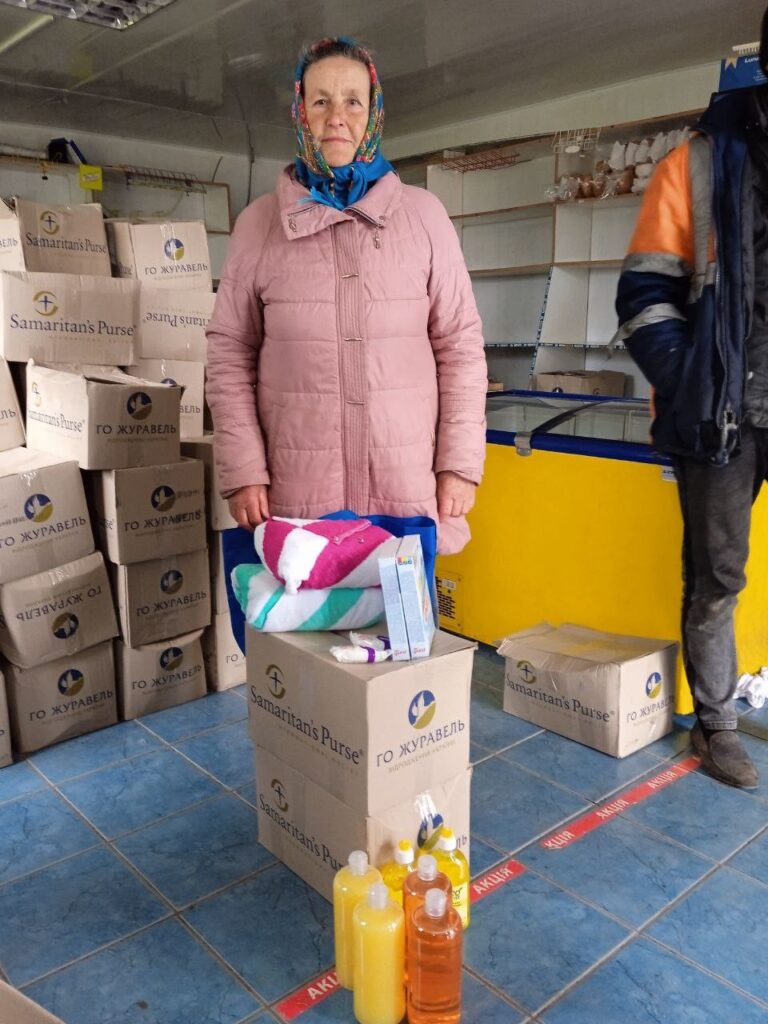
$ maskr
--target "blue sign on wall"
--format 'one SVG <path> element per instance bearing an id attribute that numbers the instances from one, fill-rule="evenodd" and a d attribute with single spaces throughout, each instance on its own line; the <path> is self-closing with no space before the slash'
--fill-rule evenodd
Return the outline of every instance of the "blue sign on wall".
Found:
<path id="1" fill-rule="evenodd" d="M 766 84 L 768 81 L 760 66 L 759 56 L 755 53 L 747 56 L 734 57 L 723 60 L 721 65 L 719 92 Z"/>

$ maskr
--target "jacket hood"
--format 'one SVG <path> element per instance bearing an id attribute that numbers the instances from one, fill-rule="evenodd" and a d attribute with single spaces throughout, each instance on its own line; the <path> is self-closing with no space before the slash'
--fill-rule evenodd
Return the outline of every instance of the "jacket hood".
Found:
<path id="1" fill-rule="evenodd" d="M 746 88 L 719 92 L 712 95 L 709 106 L 693 128 L 709 136 L 715 136 L 724 133 L 745 138 L 746 128 L 750 114 L 750 96 L 752 88 Z"/>

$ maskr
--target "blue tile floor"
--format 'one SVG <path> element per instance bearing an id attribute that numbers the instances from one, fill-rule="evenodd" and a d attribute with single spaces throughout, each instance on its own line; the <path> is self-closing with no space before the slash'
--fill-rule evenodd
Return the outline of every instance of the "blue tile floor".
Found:
<path id="1" fill-rule="evenodd" d="M 673 734 L 630 758 L 615 760 L 502 713 L 502 661 L 487 649 L 477 655 L 472 700 L 471 748 L 474 764 L 471 855 L 472 872 L 505 884 L 484 884 L 465 940 L 464 1024 L 768 1024 L 768 713 L 744 711 L 739 725 L 765 779 L 755 794 L 720 786 L 694 767 L 684 721 Z M 259 845 L 245 695 L 240 688 L 62 744 L 0 771 L 0 975 L 71 1024 L 275 1024 L 283 999 L 328 973 L 333 961 L 332 913 L 328 904 Z M 353 1022 L 351 994 L 331 987 L 331 994 L 296 1017 L 307 1024 Z M 630 796 L 651 779 L 642 802 Z"/>

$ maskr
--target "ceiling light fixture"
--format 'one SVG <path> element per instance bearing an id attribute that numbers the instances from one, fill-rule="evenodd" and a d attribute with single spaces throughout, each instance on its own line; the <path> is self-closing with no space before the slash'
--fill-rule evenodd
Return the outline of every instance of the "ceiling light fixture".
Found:
<path id="1" fill-rule="evenodd" d="M 114 29 L 123 30 L 152 14 L 170 5 L 175 0 L 96 0 L 0 0 L 5 5 L 28 10 L 40 14 L 80 21 Z"/>

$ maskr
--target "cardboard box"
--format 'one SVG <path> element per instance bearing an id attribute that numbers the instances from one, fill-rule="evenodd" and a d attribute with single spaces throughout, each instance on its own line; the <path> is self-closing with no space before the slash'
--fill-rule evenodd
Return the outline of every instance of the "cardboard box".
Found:
<path id="1" fill-rule="evenodd" d="M 59 1018 L 54 1016 L 14 988 L 0 980 L 0 1021 L 9 1024 L 65 1024 Z"/>
<path id="2" fill-rule="evenodd" d="M 2 672 L 0 672 L 0 768 L 12 764 L 11 738 L 10 725 L 4 678 Z"/>
<path id="3" fill-rule="evenodd" d="M 29 446 L 75 459 L 83 469 L 114 469 L 138 466 L 162 465 L 180 461 L 179 423 L 181 388 L 146 381 L 115 371 L 112 375 L 76 374 L 44 366 L 30 365 L 27 370 L 27 442 Z"/>
<path id="4" fill-rule="evenodd" d="M 143 359 L 127 367 L 127 372 L 141 378 L 173 385 L 180 385 L 183 389 L 180 406 L 180 436 L 194 438 L 200 436 L 203 431 L 203 416 L 205 373 L 205 364 L 201 362 L 165 359 Z"/>
<path id="5" fill-rule="evenodd" d="M 142 285 L 139 294 L 139 320 L 137 328 L 137 358 L 181 360 L 205 363 L 207 358 L 207 344 L 205 332 L 212 314 L 216 296 L 211 292 L 196 290 L 165 289 Z"/>
<path id="6" fill-rule="evenodd" d="M 121 719 L 128 720 L 184 703 L 204 696 L 206 692 L 206 677 L 201 646 L 202 629 L 165 641 L 132 648 L 117 640 L 118 697 Z"/>
<path id="7" fill-rule="evenodd" d="M 8 363 L 0 356 L 0 451 L 24 445 L 25 437 L 21 410 Z"/>
<path id="8" fill-rule="evenodd" d="M 216 476 L 214 441 L 213 433 L 192 439 L 184 439 L 181 446 L 182 454 L 188 457 L 199 459 L 203 462 L 205 471 L 205 483 L 208 500 L 208 519 L 210 528 L 217 532 L 232 528 L 237 528 L 238 524 L 230 514 L 227 501 L 219 494 Z"/>
<path id="9" fill-rule="evenodd" d="M 20 230 L 18 219 L 13 210 L 0 198 L 0 271 L 21 271 L 25 269 Z"/>
<path id="10" fill-rule="evenodd" d="M 671 731 L 673 724 L 677 646 L 674 642 L 604 633 L 572 625 L 555 628 L 545 623 L 506 637 L 498 651 L 506 658 L 504 711 L 617 757 L 623 757 L 636 751 Z"/>
<path id="11" fill-rule="evenodd" d="M 174 222 L 148 222 L 137 223 L 117 219 L 105 221 L 114 275 L 119 278 L 136 278 L 143 284 L 150 284 L 153 288 L 190 289 L 212 292 L 212 280 L 206 230 L 204 224 L 198 221 Z"/>
<path id="12" fill-rule="evenodd" d="M 56 660 L 97 644 L 116 635 L 117 626 L 110 588 L 102 555 L 96 552 L 46 571 L 7 583 L 0 586 L 0 651 L 15 665 L 27 668 Z"/>
<path id="13" fill-rule="evenodd" d="M 214 532 L 208 538 L 210 557 L 212 592 L 213 610 L 215 614 L 228 614 L 229 608 L 223 552 L 223 534 Z"/>
<path id="14" fill-rule="evenodd" d="M 412 663 L 346 664 L 337 662 L 328 651 L 338 639 L 332 633 L 305 633 L 263 634 L 246 627 L 246 651 L 250 731 L 255 743 L 281 758 L 353 808 L 372 814 L 392 804 L 393 787 L 403 798 L 455 773 L 469 764 L 469 698 L 475 643 L 441 632 L 436 634 L 431 657 Z"/>
<path id="15" fill-rule="evenodd" d="M 25 448 L 16 448 L 0 453 L 0 584 L 31 575 L 87 555 L 95 549 L 80 471 L 75 462 L 63 460 L 54 455 Z"/>
<path id="16" fill-rule="evenodd" d="M 567 371 L 538 373 L 534 377 L 533 389 L 537 391 L 571 394 L 584 394 L 600 396 L 624 396 L 626 374 L 614 371 L 600 370 L 602 371 Z"/>
<path id="17" fill-rule="evenodd" d="M 39 362 L 126 365 L 135 359 L 134 338 L 138 313 L 138 292 L 135 282 L 70 274 L 3 272 L 0 276 L 0 352 L 7 360 L 24 361 L 32 358 Z"/>
<path id="18" fill-rule="evenodd" d="M 365 849 L 372 864 L 381 865 L 392 859 L 396 844 L 403 838 L 410 838 L 414 847 L 431 848 L 442 824 L 455 830 L 459 847 L 469 857 L 471 767 L 446 778 L 435 780 L 407 798 L 395 783 L 390 787 L 390 805 L 371 815 L 345 804 L 309 778 L 264 749 L 257 747 L 255 756 L 259 842 L 328 900 L 332 900 L 333 875 L 346 863 L 349 853 L 355 849 Z"/>
<path id="19" fill-rule="evenodd" d="M 117 707 L 112 642 L 104 642 L 71 655 L 26 670 L 9 664 L 6 673 L 14 749 L 19 753 L 29 753 L 51 745 L 117 723 Z"/>
<path id="20" fill-rule="evenodd" d="M 111 270 L 101 205 L 95 204 L 83 204 L 71 206 L 51 206 L 15 197 L 14 203 L 18 234 L 21 246 L 21 268 L 34 272 L 111 277 Z"/>
<path id="21" fill-rule="evenodd" d="M 202 641 L 208 685 L 211 690 L 222 691 L 241 685 L 246 681 L 246 660 L 235 639 L 232 629 L 229 611 L 214 616 L 212 625 L 205 630 Z"/>
<path id="22" fill-rule="evenodd" d="M 111 561 L 124 564 L 155 559 L 160 551 L 165 555 L 200 550 L 206 543 L 204 476 L 202 464 L 198 460 L 184 459 L 171 464 L 113 470 L 90 474 L 89 481 L 95 514 L 95 527 L 102 549 Z"/>
<path id="23" fill-rule="evenodd" d="M 122 636 L 128 646 L 137 647 L 183 634 L 207 626 L 211 618 L 210 586 L 208 552 L 205 548 L 194 552 L 167 556 L 155 560 L 114 566 L 113 572 Z"/>

